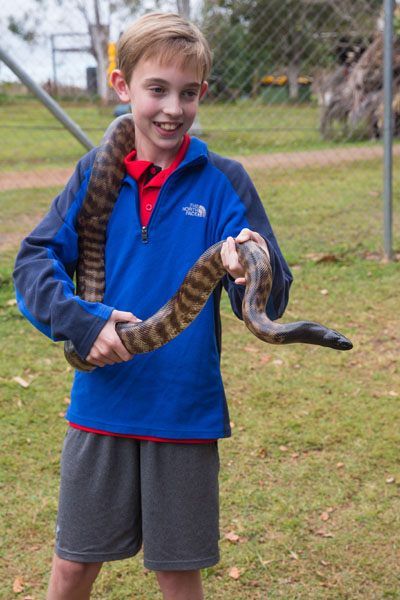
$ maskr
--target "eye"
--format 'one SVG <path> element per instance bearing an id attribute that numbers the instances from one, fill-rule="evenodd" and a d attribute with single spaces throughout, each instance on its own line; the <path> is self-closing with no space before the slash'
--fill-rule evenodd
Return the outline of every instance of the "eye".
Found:
<path id="1" fill-rule="evenodd" d="M 198 93 L 196 90 L 186 90 L 183 92 L 183 96 L 191 99 L 197 97 Z"/>
<path id="2" fill-rule="evenodd" d="M 165 89 L 160 86 L 154 86 L 150 88 L 150 90 L 151 92 L 157 95 L 164 93 Z"/>

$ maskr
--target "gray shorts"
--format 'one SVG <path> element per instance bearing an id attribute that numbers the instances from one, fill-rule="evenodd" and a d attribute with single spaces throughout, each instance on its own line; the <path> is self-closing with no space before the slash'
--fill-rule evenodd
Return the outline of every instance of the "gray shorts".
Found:
<path id="1" fill-rule="evenodd" d="M 80 562 L 101 562 L 127 558 L 136 555 L 143 545 L 145 567 L 154 570 L 195 570 L 211 566 L 218 562 L 219 517 L 218 484 L 219 459 L 217 442 L 202 444 L 185 444 L 163 443 L 100 435 L 69 428 L 64 443 L 61 462 L 61 479 L 59 508 L 56 531 L 56 553 L 60 558 Z"/>

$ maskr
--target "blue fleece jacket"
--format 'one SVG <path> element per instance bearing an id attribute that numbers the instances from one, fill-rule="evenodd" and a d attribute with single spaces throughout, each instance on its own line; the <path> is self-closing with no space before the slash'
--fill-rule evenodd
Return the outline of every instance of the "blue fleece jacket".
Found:
<path id="1" fill-rule="evenodd" d="M 202 141 L 192 138 L 184 160 L 163 185 L 145 236 L 139 218 L 138 184 L 129 176 L 125 177 L 108 224 L 105 263 L 106 288 L 103 303 L 89 303 L 76 296 L 73 280 L 78 254 L 76 222 L 85 194 L 96 151 L 92 151 L 82 158 L 64 191 L 56 198 L 44 219 L 23 242 L 16 260 L 14 279 L 19 309 L 38 329 L 56 341 L 71 339 L 80 355 L 85 357 L 114 308 L 132 313 L 143 320 L 155 313 L 176 291 L 188 270 L 205 250 L 216 242 L 239 233 L 244 226 L 257 231 L 266 239 L 270 252 L 274 278 L 272 292 L 266 309 L 271 320 L 280 317 L 286 306 L 292 278 L 253 184 L 240 164 L 210 152 Z M 131 361 L 95 369 L 92 373 L 76 372 L 71 395 L 71 403 L 66 416 L 69 421 L 85 427 L 116 433 L 175 439 L 212 439 L 230 436 L 229 416 L 220 370 L 221 332 L 219 306 L 222 284 L 227 289 L 234 313 L 240 318 L 244 287 L 236 285 L 227 275 L 218 286 L 195 321 L 180 335 L 164 347 L 149 353 L 135 356 Z"/>

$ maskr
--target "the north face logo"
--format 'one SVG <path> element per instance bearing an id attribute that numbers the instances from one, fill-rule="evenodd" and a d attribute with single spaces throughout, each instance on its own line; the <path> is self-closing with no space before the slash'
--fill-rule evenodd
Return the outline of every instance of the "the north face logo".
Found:
<path id="1" fill-rule="evenodd" d="M 207 214 L 206 208 L 203 205 L 192 203 L 189 204 L 191 205 L 183 207 L 182 209 L 188 217 L 189 216 L 200 217 L 205 218 Z"/>

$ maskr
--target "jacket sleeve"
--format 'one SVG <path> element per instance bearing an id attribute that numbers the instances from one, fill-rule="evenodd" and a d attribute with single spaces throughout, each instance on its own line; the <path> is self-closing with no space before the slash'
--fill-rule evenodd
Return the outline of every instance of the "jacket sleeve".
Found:
<path id="1" fill-rule="evenodd" d="M 270 255 L 273 278 L 272 290 L 266 306 L 267 315 L 272 320 L 280 318 L 283 314 L 288 302 L 290 287 L 293 279 L 289 268 L 282 254 L 264 208 L 253 183 L 243 167 L 238 162 L 213 155 L 212 159 L 216 167 L 223 171 L 229 182 L 224 193 L 220 210 L 220 225 L 217 232 L 217 239 L 225 239 L 229 236 L 235 237 L 245 227 L 258 232 L 266 241 Z M 242 320 L 242 303 L 246 286 L 236 284 L 228 274 L 223 280 L 223 284 L 228 293 L 233 311 Z"/>
<path id="2" fill-rule="evenodd" d="M 78 238 L 76 230 L 76 219 L 85 194 L 95 151 L 91 151 L 79 162 L 73 175 L 61 194 L 55 198 L 48 213 L 35 229 L 23 241 L 16 259 L 13 276 L 18 306 L 23 315 L 40 331 L 55 341 L 72 340 L 79 355 L 85 359 L 99 333 L 109 318 L 113 308 L 103 304 L 84 301 L 76 295 L 73 281 L 78 255 Z"/>

